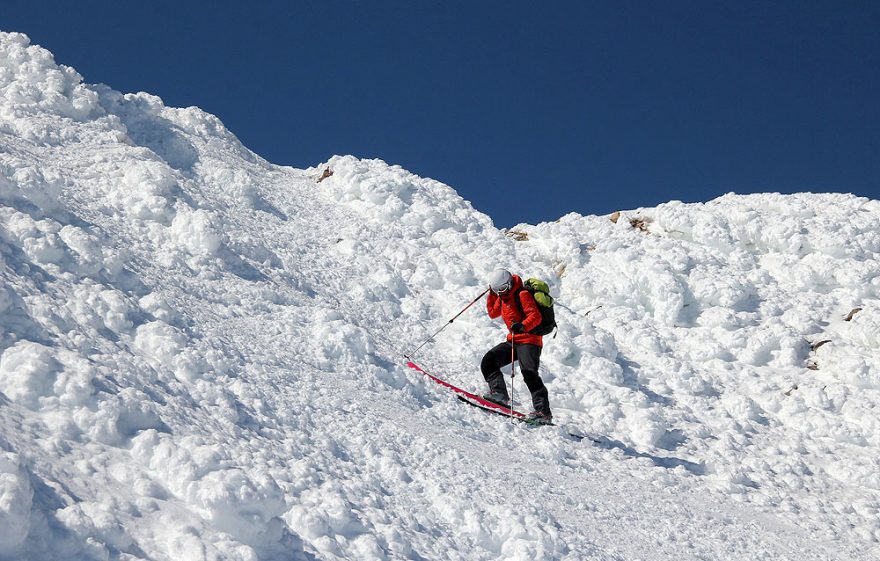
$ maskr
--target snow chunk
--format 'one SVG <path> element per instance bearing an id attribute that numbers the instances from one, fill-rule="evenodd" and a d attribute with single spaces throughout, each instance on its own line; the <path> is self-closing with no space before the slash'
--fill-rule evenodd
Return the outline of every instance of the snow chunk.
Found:
<path id="1" fill-rule="evenodd" d="M 145 220 L 152 220 L 165 223 L 173 216 L 173 210 L 170 206 L 169 198 L 177 183 L 172 170 L 163 162 L 152 160 L 143 160 L 127 167 L 124 172 L 121 187 L 113 190 L 112 195 L 118 207 L 124 210 L 133 217 Z"/>
<path id="2" fill-rule="evenodd" d="M 177 357 L 185 347 L 187 341 L 185 335 L 178 330 L 162 321 L 153 321 L 140 326 L 136 330 L 134 341 L 135 348 L 148 358 L 168 368 L 173 368 Z"/>
<path id="3" fill-rule="evenodd" d="M 73 225 L 65 225 L 58 233 L 59 238 L 74 252 L 73 259 L 76 265 L 74 270 L 79 274 L 86 276 L 94 275 L 105 268 L 111 271 L 115 268 L 110 263 L 113 259 L 112 255 L 107 255 L 107 263 L 105 263 L 105 255 L 99 239 L 84 229 Z"/>
<path id="4" fill-rule="evenodd" d="M 33 492 L 28 475 L 17 454 L 9 452 L 0 452 L 0 555 L 4 556 L 17 553 L 26 539 L 30 530 Z"/>
<path id="5" fill-rule="evenodd" d="M 63 369 L 57 375 L 53 391 L 63 405 L 71 406 L 91 405 L 91 398 L 95 391 L 92 381 L 95 376 L 94 367 L 90 361 L 76 353 L 66 350 L 59 350 L 57 360 L 63 365 Z M 64 422 L 68 420 L 65 415 Z"/>
<path id="6" fill-rule="evenodd" d="M 312 337 L 316 366 L 329 371 L 337 370 L 339 364 L 356 364 L 363 363 L 366 357 L 375 352 L 375 348 L 372 339 L 366 331 L 348 323 L 341 319 L 336 312 L 318 311 L 316 318 L 325 318 L 316 322 Z"/>
<path id="7" fill-rule="evenodd" d="M 345 558 L 344 549 L 351 547 L 357 551 L 352 558 L 381 559 L 378 551 L 363 551 L 364 546 L 369 546 L 358 541 L 368 536 L 363 525 L 358 518 L 358 511 L 345 496 L 342 487 L 334 482 L 327 482 L 319 488 L 310 489 L 301 495 L 300 504 L 295 504 L 285 513 L 283 517 L 288 526 L 311 543 L 325 556 L 331 558 L 339 556 Z"/>
<path id="8" fill-rule="evenodd" d="M 62 227 L 59 223 L 51 219 L 35 220 L 30 215 L 4 207 L 0 207 L 0 218 L 5 219 L 5 227 L 12 236 L 11 241 L 19 246 L 31 261 L 45 265 L 62 263 L 67 255 L 64 243 L 57 234 Z"/>
<path id="9" fill-rule="evenodd" d="M 191 482 L 202 478 L 208 473 L 223 467 L 224 457 L 219 447 L 205 444 L 202 439 L 190 436 L 184 437 L 176 441 L 169 435 L 153 430 L 146 430 L 132 438 L 130 452 L 133 458 L 156 474 L 174 493 L 183 493 Z"/>
<path id="10" fill-rule="evenodd" d="M 215 527 L 234 536 L 245 543 L 256 544 L 264 540 L 267 532 L 271 527 L 271 521 L 283 513 L 285 504 L 282 491 L 273 478 L 266 473 L 259 471 L 249 474 L 240 469 L 233 468 L 213 471 L 188 488 L 187 498 L 190 503 L 198 506 Z"/>
<path id="11" fill-rule="evenodd" d="M 91 282 L 85 282 L 75 287 L 71 298 L 65 306 L 70 312 L 72 319 L 81 325 L 87 326 L 93 329 L 107 329 L 115 333 L 121 333 L 126 332 L 132 328 L 133 324 L 129 317 L 134 307 L 120 291 L 106 288 Z"/>
<path id="12" fill-rule="evenodd" d="M 175 323 L 178 319 L 179 315 L 160 293 L 153 292 L 142 297 L 138 302 L 140 308 L 154 316 L 154 317 L 167 323 Z"/>
<path id="13" fill-rule="evenodd" d="M 113 505 L 96 502 L 85 501 L 57 510 L 56 515 L 58 519 L 66 528 L 85 541 L 90 542 L 98 547 L 98 551 L 106 555 L 108 549 L 97 544 L 106 544 L 117 550 L 124 550 L 129 549 L 133 542 L 119 517 L 119 512 L 114 512 Z"/>
<path id="14" fill-rule="evenodd" d="M 41 166 L 29 165 L 3 153 L 0 158 L 0 199 L 23 199 L 29 201 L 43 210 L 54 210 L 58 204 L 58 199 L 65 184 L 63 177 L 57 170 Z"/>
<path id="15" fill-rule="evenodd" d="M 115 446 L 124 445 L 131 438 L 143 431 L 152 430 L 168 430 L 146 394 L 132 388 L 125 388 L 116 396 L 111 399 L 101 401 L 97 411 L 93 414 L 85 410 L 78 411 L 75 418 L 81 429 L 96 441 Z"/>
<path id="16" fill-rule="evenodd" d="M 666 433 L 668 427 L 665 421 L 655 411 L 647 409 L 639 409 L 627 414 L 625 422 L 628 427 L 626 430 L 631 436 L 634 442 L 643 446 L 653 446 L 657 445 Z"/>
<path id="17" fill-rule="evenodd" d="M 172 223 L 171 228 L 178 243 L 194 256 L 206 256 L 214 254 L 220 247 L 222 239 L 218 231 L 218 219 L 215 213 L 201 209 L 191 212 L 187 208 L 178 212 Z"/>
<path id="18" fill-rule="evenodd" d="M 27 341 L 21 341 L 4 351 L 0 359 L 0 390 L 11 400 L 32 409 L 38 409 L 40 398 L 51 394 L 60 365 L 52 356 L 51 349 L 38 343 Z"/>
<path id="19" fill-rule="evenodd" d="M 858 314 L 856 314 L 849 324 L 848 334 L 854 342 L 868 349 L 876 350 L 880 350 L 880 305 L 876 302 L 870 302 L 870 304 L 865 306 Z"/>

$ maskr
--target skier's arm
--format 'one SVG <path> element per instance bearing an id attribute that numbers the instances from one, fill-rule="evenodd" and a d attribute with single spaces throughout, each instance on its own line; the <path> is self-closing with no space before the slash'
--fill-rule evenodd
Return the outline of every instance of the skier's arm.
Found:
<path id="1" fill-rule="evenodd" d="M 522 290 L 519 295 L 522 309 L 526 316 L 522 321 L 524 332 L 528 332 L 537 327 L 542 322 L 542 317 L 533 296 L 526 290 Z"/>
<path id="2" fill-rule="evenodd" d="M 495 293 L 490 291 L 487 300 L 487 309 L 489 317 L 493 319 L 498 318 L 501 314 L 501 303 L 499 297 Z"/>

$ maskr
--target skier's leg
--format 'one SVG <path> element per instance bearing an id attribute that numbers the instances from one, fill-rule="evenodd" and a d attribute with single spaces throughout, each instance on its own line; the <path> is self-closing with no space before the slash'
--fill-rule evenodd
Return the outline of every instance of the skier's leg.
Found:
<path id="1" fill-rule="evenodd" d="M 520 364 L 524 382 L 525 382 L 531 394 L 535 411 L 543 413 L 549 416 L 551 412 L 549 404 L 549 394 L 539 374 L 539 370 L 541 347 L 534 345 L 525 344 L 516 346 L 516 357 Z"/>
<path id="2" fill-rule="evenodd" d="M 495 394 L 501 397 L 504 401 L 508 401 L 509 399 L 505 381 L 500 369 L 510 363 L 511 356 L 509 343 L 504 342 L 491 349 L 483 358 L 481 364 L 481 370 L 489 388 L 490 394 Z"/>

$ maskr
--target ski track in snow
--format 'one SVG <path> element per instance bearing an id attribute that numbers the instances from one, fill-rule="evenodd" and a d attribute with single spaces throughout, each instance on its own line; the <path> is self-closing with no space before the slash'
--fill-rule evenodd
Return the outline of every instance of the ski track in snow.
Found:
<path id="1" fill-rule="evenodd" d="M 622 213 L 620 219 L 570 214 L 555 222 L 500 230 L 448 187 L 377 160 L 338 157 L 306 171 L 272 165 L 245 149 L 217 118 L 195 108 L 169 109 L 157 98 L 88 84 L 23 35 L 1 33 L 0 49 L 0 559 L 227 560 L 335 559 L 796 560 L 871 559 L 880 555 L 880 267 L 880 203 L 847 195 L 728 195 L 704 204 L 671 203 Z M 451 393 L 405 367 L 403 357 L 483 290 L 484 278 L 497 266 L 549 281 L 558 302 L 559 335 L 547 340 L 541 366 L 559 427 L 530 428 L 459 404 Z M 482 391 L 479 358 L 504 335 L 480 302 L 414 358 L 431 372 L 461 387 Z M 513 392 L 525 409 L 525 386 L 518 379 Z M 570 432 L 594 435 L 599 443 L 572 439 Z M 326 166 L 335 174 L 316 183 Z"/>

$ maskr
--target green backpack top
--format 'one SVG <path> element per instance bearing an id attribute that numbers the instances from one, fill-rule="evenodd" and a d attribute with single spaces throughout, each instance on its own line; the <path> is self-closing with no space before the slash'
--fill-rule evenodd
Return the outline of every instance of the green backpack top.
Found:
<path id="1" fill-rule="evenodd" d="M 530 278 L 523 282 L 523 290 L 527 290 L 533 297 L 537 304 L 542 317 L 542 322 L 528 333 L 541 336 L 551 334 L 557 327 L 555 320 L 555 312 L 553 306 L 554 302 L 552 297 L 549 293 L 549 287 L 547 283 L 537 278 Z M 515 296 L 515 301 L 520 308 L 521 313 L 524 315 L 518 292 Z"/>

